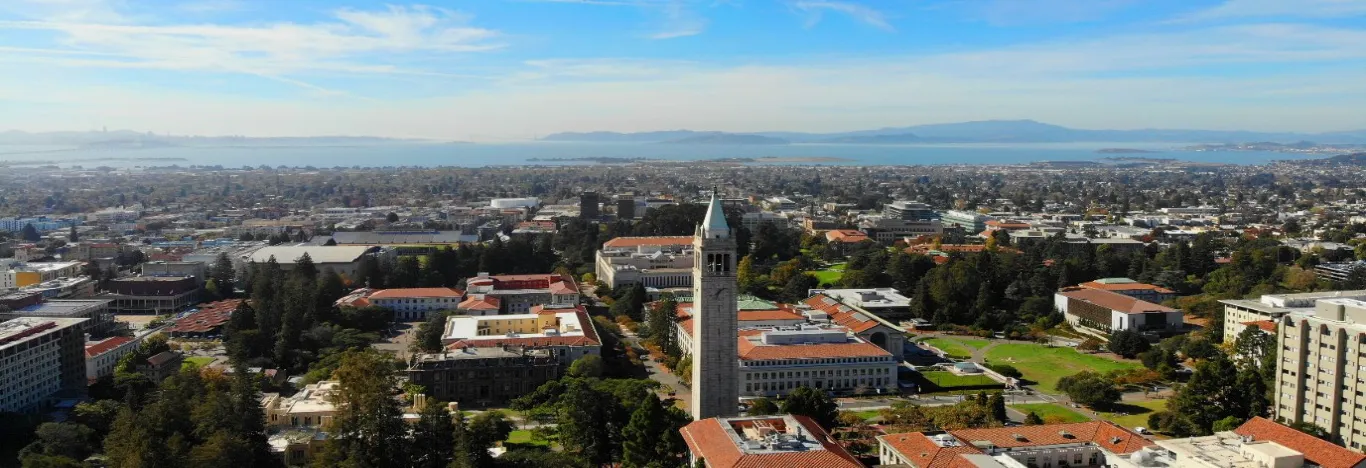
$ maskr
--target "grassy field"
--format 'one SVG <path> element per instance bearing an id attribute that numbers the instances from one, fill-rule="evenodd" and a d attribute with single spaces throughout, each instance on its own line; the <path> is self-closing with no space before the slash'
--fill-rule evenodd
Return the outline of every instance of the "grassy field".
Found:
<path id="1" fill-rule="evenodd" d="M 1059 404 L 1047 403 L 1038 403 L 1034 404 L 1023 404 L 1013 405 L 1010 407 L 1025 414 L 1032 412 L 1036 414 L 1047 423 L 1068 423 L 1088 421 L 1090 419 L 1085 416 Z"/>
<path id="2" fill-rule="evenodd" d="M 213 362 L 215 358 L 209 357 L 204 357 L 201 356 L 197 357 L 191 357 L 185 358 L 182 364 L 182 368 L 190 365 L 194 365 L 199 367 L 203 367 Z"/>
<path id="3" fill-rule="evenodd" d="M 538 439 L 534 439 L 532 436 L 532 432 L 528 430 L 515 430 L 510 433 L 506 443 L 510 445 L 549 446 L 549 441 Z"/>
<path id="4" fill-rule="evenodd" d="M 1165 411 L 1167 404 L 1167 400 L 1152 400 L 1140 402 L 1124 402 L 1105 408 L 1111 412 L 1099 412 L 1098 414 L 1103 418 L 1130 429 L 1141 426 L 1146 427 L 1149 415 L 1154 412 Z M 1119 413 L 1128 413 L 1123 416 Z"/>
<path id="5" fill-rule="evenodd" d="M 1045 392 L 1056 393 L 1056 385 L 1059 379 L 1086 370 L 1102 373 L 1119 369 L 1129 369 L 1141 367 L 1140 363 L 1122 362 L 1093 355 L 1082 354 L 1071 348 L 1065 347 L 1050 347 L 1036 344 L 1010 343 L 999 345 L 989 350 L 986 357 L 987 362 L 994 364 L 1009 364 L 1020 370 L 1026 380 L 1035 382 L 1038 389 Z"/>
<path id="6" fill-rule="evenodd" d="M 880 416 L 880 410 L 866 410 L 864 411 L 858 411 L 848 412 L 856 415 L 865 420 L 868 420 Z"/>
<path id="7" fill-rule="evenodd" d="M 828 283 L 835 284 L 841 279 L 846 265 L 842 263 L 833 265 L 826 269 L 809 272 L 822 284 Z"/>
<path id="8" fill-rule="evenodd" d="M 971 347 L 980 349 L 986 345 L 986 340 L 962 340 L 954 338 L 940 337 L 935 337 L 922 340 L 927 344 L 943 351 L 949 358 L 967 359 L 971 357 L 972 351 Z M 979 346 L 973 346 L 973 344 L 981 342 Z"/>
<path id="9" fill-rule="evenodd" d="M 950 390 L 959 387 L 996 386 L 1004 386 L 984 375 L 971 375 L 961 376 L 945 371 L 932 371 L 930 372 L 921 372 L 919 380 L 931 384 L 939 389 Z"/>

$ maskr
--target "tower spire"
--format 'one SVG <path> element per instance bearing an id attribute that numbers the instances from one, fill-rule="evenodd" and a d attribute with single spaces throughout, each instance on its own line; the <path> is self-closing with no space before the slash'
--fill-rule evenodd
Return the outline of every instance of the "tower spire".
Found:
<path id="1" fill-rule="evenodd" d="M 703 228 L 703 236 L 707 238 L 727 238 L 730 234 L 730 230 L 728 224 L 725 219 L 724 210 L 717 192 L 714 187 L 709 206 L 702 224 Z"/>

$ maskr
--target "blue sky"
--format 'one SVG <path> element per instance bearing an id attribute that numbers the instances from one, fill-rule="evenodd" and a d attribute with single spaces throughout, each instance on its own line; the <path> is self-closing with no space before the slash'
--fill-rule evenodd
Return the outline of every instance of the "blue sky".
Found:
<path id="1" fill-rule="evenodd" d="M 517 0 L 433 1 L 423 4 L 320 0 L 0 0 L 0 129 L 53 130 L 120 128 L 187 134 L 293 135 L 354 134 L 505 141 L 562 131 L 691 129 L 835 131 L 953 121 L 1026 118 L 1082 128 L 1190 128 L 1319 131 L 1366 129 L 1366 0 Z"/>

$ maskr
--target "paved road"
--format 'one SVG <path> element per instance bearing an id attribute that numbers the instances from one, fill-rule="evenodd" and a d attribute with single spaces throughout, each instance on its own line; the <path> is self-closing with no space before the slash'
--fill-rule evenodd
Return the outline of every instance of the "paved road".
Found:
<path id="1" fill-rule="evenodd" d="M 690 399 L 689 388 L 675 374 L 671 373 L 659 362 L 649 358 L 649 354 L 642 354 L 641 357 L 646 367 L 650 379 L 660 383 L 675 392 L 672 397 L 684 402 L 680 406 L 685 408 Z M 640 338 L 629 330 L 623 329 L 623 341 L 627 346 L 642 349 L 645 348 L 640 345 Z M 662 398 L 670 398 L 666 390 L 658 394 Z"/>

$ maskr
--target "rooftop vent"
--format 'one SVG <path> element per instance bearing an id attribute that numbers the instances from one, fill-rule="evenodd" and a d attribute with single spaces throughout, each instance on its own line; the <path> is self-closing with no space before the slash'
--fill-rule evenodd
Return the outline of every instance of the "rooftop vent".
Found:
<path id="1" fill-rule="evenodd" d="M 1075 436 L 1068 432 L 1064 430 L 1063 431 L 1059 431 L 1058 434 L 1062 437 L 1067 439 L 1071 439 L 1075 438 Z"/>
<path id="2" fill-rule="evenodd" d="M 1028 440 L 1023 434 L 1015 433 L 1016 434 L 1012 434 L 1012 436 L 1016 441 L 1020 441 L 1023 442 Z"/>

